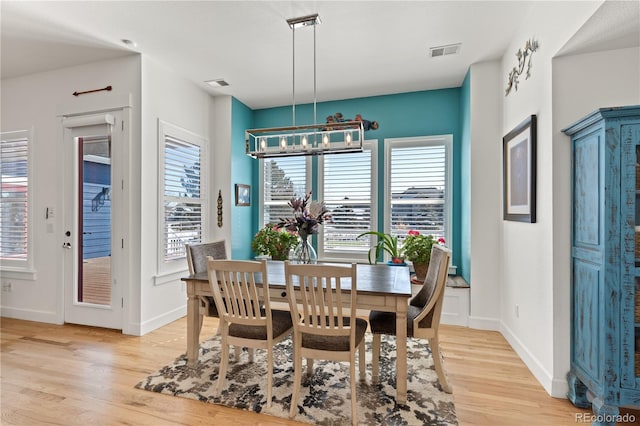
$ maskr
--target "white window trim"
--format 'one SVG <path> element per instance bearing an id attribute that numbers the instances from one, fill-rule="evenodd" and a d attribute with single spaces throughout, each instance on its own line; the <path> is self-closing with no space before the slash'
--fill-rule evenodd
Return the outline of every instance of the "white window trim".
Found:
<path id="1" fill-rule="evenodd" d="M 400 138 L 389 138 L 384 140 L 385 152 L 385 170 L 384 177 L 385 181 L 384 190 L 384 217 L 391 218 L 391 205 L 390 201 L 391 195 L 391 152 L 392 148 L 438 145 L 445 145 L 446 164 L 445 185 L 448 190 L 445 193 L 445 213 L 446 223 L 445 230 L 447 238 L 447 247 L 453 251 L 452 240 L 452 188 L 453 146 L 453 135 L 449 134 L 442 135 L 424 136 Z M 389 219 L 384 224 L 384 232 L 389 233 L 391 228 Z M 390 260 L 387 255 L 385 252 L 385 260 Z"/>
<path id="2" fill-rule="evenodd" d="M 378 140 L 364 140 L 363 146 L 371 151 L 371 209 L 371 230 L 377 229 L 378 223 L 378 165 Z M 344 253 L 344 256 L 339 253 L 331 253 L 327 255 L 324 250 L 324 229 L 322 226 L 318 238 L 318 258 L 324 261 L 353 262 L 368 262 L 368 252 L 361 253 L 354 251 Z M 318 156 L 318 200 L 324 200 L 324 156 Z"/>
<path id="3" fill-rule="evenodd" d="M 202 236 L 208 235 L 210 213 L 209 209 L 208 186 L 208 140 L 200 135 L 162 120 L 158 118 L 158 174 L 157 178 L 158 186 L 157 227 L 158 231 L 157 250 L 157 275 L 153 278 L 156 285 L 169 282 L 176 272 L 183 272 L 185 268 L 184 258 L 165 261 L 164 256 L 164 181 L 165 143 L 166 135 L 200 146 L 201 151 L 200 178 L 200 185 L 202 220 Z"/>
<path id="4" fill-rule="evenodd" d="M 0 261 L 0 271 L 2 271 L 2 277 L 6 279 L 31 280 L 36 280 L 36 274 L 34 256 L 34 230 L 36 219 L 36 210 L 33 202 L 34 198 L 35 183 L 34 175 L 35 171 L 33 165 L 35 160 L 34 137 L 34 127 L 27 130 L 23 130 L 2 132 L 2 137 L 13 134 L 17 137 L 23 136 L 28 138 L 28 145 L 27 168 L 28 190 L 27 201 L 28 211 L 27 224 L 28 222 L 27 235 L 27 259 L 23 261 L 9 260 L 4 260 Z"/>
<path id="5" fill-rule="evenodd" d="M 259 201 L 258 205 L 259 215 L 258 221 L 259 227 L 260 230 L 264 225 L 264 213 L 265 209 L 264 198 L 264 159 L 260 158 L 259 161 Z M 311 157 L 307 156 L 305 159 L 305 194 L 311 190 L 312 186 L 312 170 Z M 300 194 L 300 196 L 304 196 L 304 194 Z M 293 215 L 293 212 L 290 213 Z"/>

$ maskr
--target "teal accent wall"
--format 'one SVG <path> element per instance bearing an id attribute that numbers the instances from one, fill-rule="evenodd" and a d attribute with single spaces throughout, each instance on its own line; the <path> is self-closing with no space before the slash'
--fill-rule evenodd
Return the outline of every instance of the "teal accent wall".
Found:
<path id="1" fill-rule="evenodd" d="M 236 99 L 232 97 L 231 152 L 231 199 L 227 201 L 231 204 L 231 217 L 227 219 L 231 224 L 231 255 L 233 259 L 252 259 L 250 244 L 254 233 L 253 230 L 257 221 L 257 187 L 254 183 L 253 177 L 257 170 L 257 161 L 246 155 L 244 133 L 247 128 L 252 128 L 254 114 L 251 109 Z M 251 184 L 251 206 L 235 206 L 235 183 Z M 212 211 L 215 212 L 216 205 L 212 205 Z"/>
<path id="2" fill-rule="evenodd" d="M 365 140 L 378 140 L 378 167 L 379 177 L 384 175 L 384 139 L 449 134 L 453 134 L 453 213 L 452 240 L 449 245 L 453 248 L 453 264 L 458 265 L 460 261 L 460 245 L 461 241 L 460 226 L 460 194 L 461 104 L 460 88 L 446 89 L 406 93 L 317 103 L 317 123 L 325 122 L 327 116 L 340 112 L 346 120 L 351 118 L 360 113 L 364 119 L 379 122 L 379 129 L 365 132 Z M 291 106 L 254 110 L 254 124 L 255 128 L 286 126 L 292 125 L 293 121 Z M 296 124 L 313 124 L 313 104 L 296 105 Z M 382 202 L 378 212 L 379 222 L 379 231 L 384 231 L 384 220 Z M 378 192 L 380 200 L 384 197 L 384 182 L 380 178 Z M 254 167 L 256 179 L 258 172 L 258 163 L 254 162 Z M 317 190 L 317 182 L 313 183 L 313 189 Z"/>
<path id="3" fill-rule="evenodd" d="M 460 186 L 460 212 L 461 216 L 460 221 L 460 235 L 461 239 L 460 250 L 460 260 L 457 273 L 462 276 L 467 283 L 471 284 L 470 278 L 471 258 L 471 178 L 470 174 L 471 166 L 471 113 L 470 96 L 471 90 L 470 75 L 470 71 L 468 71 L 461 87 L 460 94 L 461 113 L 460 118 L 461 127 L 460 174 L 461 185 Z"/>

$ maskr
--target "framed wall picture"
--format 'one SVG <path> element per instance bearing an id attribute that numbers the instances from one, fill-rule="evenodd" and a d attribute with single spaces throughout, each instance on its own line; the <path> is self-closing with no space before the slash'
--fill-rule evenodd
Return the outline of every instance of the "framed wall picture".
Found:
<path id="1" fill-rule="evenodd" d="M 536 115 L 532 115 L 503 137 L 503 216 L 504 220 L 536 223 Z"/>
<path id="2" fill-rule="evenodd" d="M 240 184 L 235 184 L 235 202 L 236 206 L 251 206 L 251 190 L 250 185 Z"/>

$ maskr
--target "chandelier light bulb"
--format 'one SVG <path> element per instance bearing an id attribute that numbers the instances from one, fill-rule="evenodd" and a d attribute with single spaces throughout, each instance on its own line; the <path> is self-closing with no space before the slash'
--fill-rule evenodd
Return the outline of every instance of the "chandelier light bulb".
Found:
<path id="1" fill-rule="evenodd" d="M 306 149 L 307 147 L 308 140 L 306 135 L 303 135 L 301 139 L 301 144 L 303 149 Z"/>
<path id="2" fill-rule="evenodd" d="M 287 142 L 286 137 L 283 136 L 280 141 L 280 146 L 282 150 L 286 149 L 287 145 Z"/>
<path id="3" fill-rule="evenodd" d="M 328 148 L 329 144 L 329 136 L 325 133 L 323 136 L 322 141 L 325 148 Z"/>
<path id="4" fill-rule="evenodd" d="M 266 147 L 267 143 L 265 138 L 261 138 L 260 145 L 262 151 L 266 151 Z"/>
<path id="5" fill-rule="evenodd" d="M 347 146 L 351 146 L 352 140 L 352 136 L 351 132 L 346 132 L 345 134 L 345 138 L 346 144 Z"/>

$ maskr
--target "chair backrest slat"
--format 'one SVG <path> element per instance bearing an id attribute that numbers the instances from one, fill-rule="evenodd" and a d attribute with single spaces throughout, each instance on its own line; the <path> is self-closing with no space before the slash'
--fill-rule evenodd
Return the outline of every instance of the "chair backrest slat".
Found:
<path id="1" fill-rule="evenodd" d="M 255 325 L 266 324 L 270 322 L 270 312 L 266 264 L 266 261 L 257 262 L 252 261 L 215 260 L 210 258 L 208 262 L 209 272 L 209 280 L 219 312 L 230 322 Z M 259 284 L 256 279 L 256 273 L 261 273 L 263 282 Z M 265 310 L 265 316 L 261 311 L 261 305 Z"/>
<path id="2" fill-rule="evenodd" d="M 285 262 L 285 274 L 287 282 L 287 291 L 294 318 L 298 318 L 299 311 L 298 304 L 302 306 L 300 321 L 294 321 L 294 328 L 298 328 L 304 333 L 331 335 L 355 335 L 355 328 L 352 320 L 346 324 L 345 317 L 355 318 L 356 312 L 356 265 L 346 266 L 324 265 L 295 265 Z M 351 293 L 349 298 L 343 295 L 343 285 L 350 280 L 351 282 Z"/>

